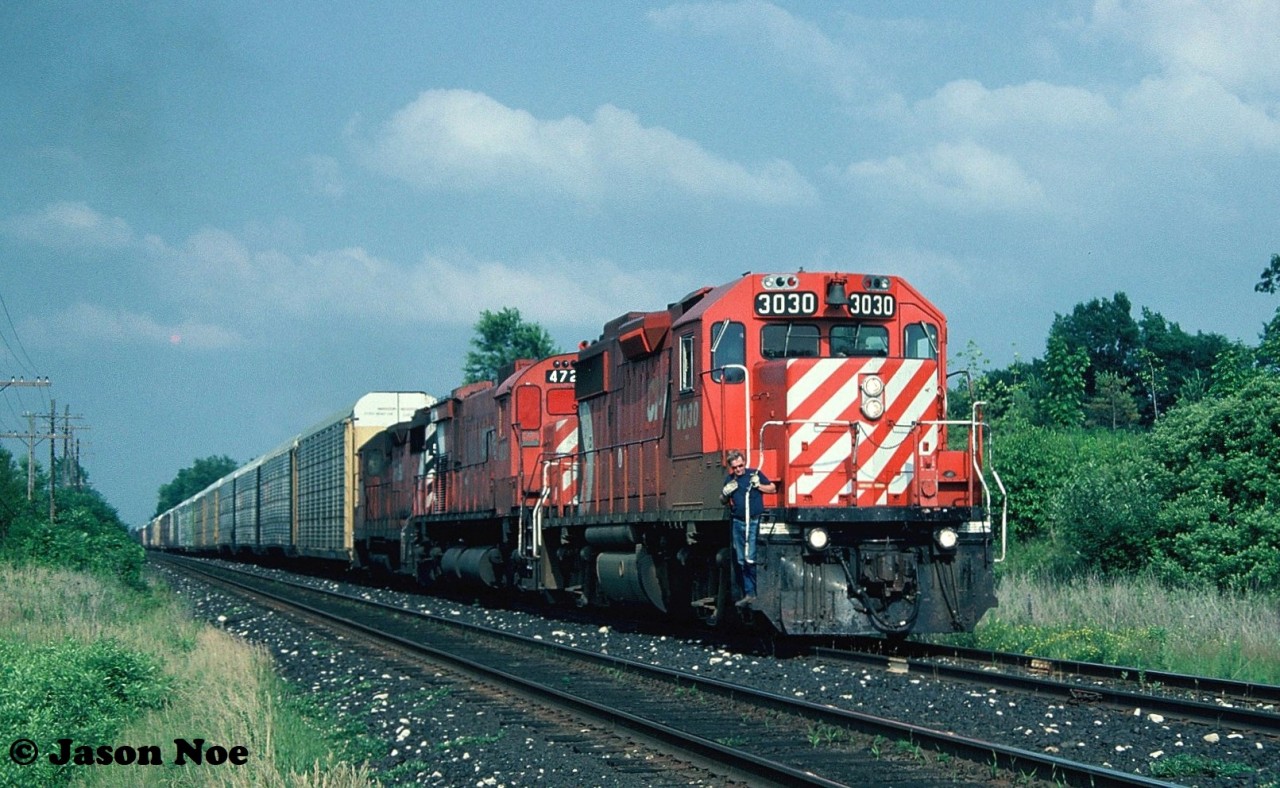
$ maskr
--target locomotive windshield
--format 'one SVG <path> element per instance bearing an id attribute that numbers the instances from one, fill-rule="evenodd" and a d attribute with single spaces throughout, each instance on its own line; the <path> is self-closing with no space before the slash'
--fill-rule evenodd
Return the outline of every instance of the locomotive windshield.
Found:
<path id="1" fill-rule="evenodd" d="M 817 325 L 786 322 L 767 324 L 762 328 L 762 357 L 767 358 L 792 358 L 815 357 L 819 355 L 819 347 L 820 333 Z"/>
<path id="2" fill-rule="evenodd" d="M 887 326 L 877 323 L 844 323 L 832 326 L 825 342 L 820 327 L 813 323 L 769 323 L 761 329 L 761 355 L 767 359 L 787 358 L 836 357 L 883 357 L 889 355 L 889 334 Z M 930 345 L 921 325 L 916 325 L 917 342 L 914 346 L 919 352 L 927 352 Z M 830 349 L 823 353 L 824 345 Z M 936 343 L 936 328 L 933 335 Z"/>
<path id="3" fill-rule="evenodd" d="M 873 324 L 854 323 L 832 326 L 831 331 L 831 355 L 837 357 L 868 356 L 887 356 L 889 351 L 888 330 L 883 324 Z"/>

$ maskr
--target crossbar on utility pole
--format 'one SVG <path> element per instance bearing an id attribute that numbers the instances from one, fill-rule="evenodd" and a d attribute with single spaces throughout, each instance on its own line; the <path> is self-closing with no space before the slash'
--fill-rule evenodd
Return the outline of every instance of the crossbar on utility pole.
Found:
<path id="1" fill-rule="evenodd" d="M 56 429 L 56 401 L 51 401 L 49 433 L 42 435 L 36 434 L 32 414 L 28 414 L 28 430 L 26 434 L 12 432 L 0 433 L 0 438 L 13 438 L 26 440 L 28 444 L 28 501 L 34 498 L 34 448 L 38 440 L 48 439 L 50 443 L 50 521 L 53 522 L 56 512 L 54 496 L 54 467 L 56 446 L 55 441 L 59 438 L 67 438 L 69 434 L 58 433 Z M 20 378 L 11 377 L 9 381 L 0 381 L 0 391 L 13 387 L 47 387 L 51 385 L 48 377 L 34 379 L 30 381 Z"/>
<path id="2" fill-rule="evenodd" d="M 31 381 L 27 381 L 23 378 L 14 378 L 12 376 L 8 382 L 0 381 L 0 391 L 10 387 L 49 387 L 51 384 L 47 376 L 43 378 L 37 377 Z"/>

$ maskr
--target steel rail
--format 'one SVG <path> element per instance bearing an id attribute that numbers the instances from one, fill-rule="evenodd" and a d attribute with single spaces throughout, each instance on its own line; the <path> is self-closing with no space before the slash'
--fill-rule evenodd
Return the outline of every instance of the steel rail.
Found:
<path id="1" fill-rule="evenodd" d="M 839 782 L 688 733 L 662 723 L 629 713 L 521 676 L 454 655 L 444 650 L 378 628 L 220 574 L 221 572 L 245 574 L 228 568 L 211 571 L 179 558 L 181 569 L 303 613 L 309 616 L 333 623 L 381 642 L 389 643 L 476 679 L 520 692 L 550 705 L 620 727 L 690 757 L 712 763 L 721 769 L 780 786 L 803 785 L 818 788 L 850 788 L 850 784 Z M 303 589 L 308 592 L 340 598 L 344 602 L 358 603 L 471 631 L 480 631 L 486 635 L 507 636 L 511 634 L 466 624 L 331 591 L 255 576 L 258 580 Z M 563 651 L 571 650 L 529 639 L 530 644 Z"/>
<path id="2" fill-rule="evenodd" d="M 934 729 L 910 723 L 801 700 L 745 686 L 619 657 L 427 614 L 376 601 L 261 576 L 221 566 L 218 571 L 246 575 L 264 582 L 290 586 L 349 602 L 443 624 L 451 628 L 477 632 L 510 643 L 544 651 L 572 654 L 575 658 L 657 680 L 689 686 L 727 698 L 743 699 L 758 706 L 873 735 L 883 735 L 927 745 L 938 751 L 976 763 L 989 764 L 1065 785 L 1098 786 L 1142 786 L 1170 788 L 1174 783 Z M 598 713 L 629 727 L 633 724 L 648 728 L 656 739 L 677 748 L 690 744 L 690 752 L 726 765 L 745 764 L 766 770 L 759 776 L 784 784 L 841 785 L 818 775 L 760 759 L 750 753 L 697 737 L 693 740 L 666 725 L 639 718 L 519 677 L 507 674 L 516 686 L 528 684 L 530 692 L 543 694 L 594 715 Z M 434 655 L 434 649 L 319 610 L 319 614 L 414 650 Z M 497 681 L 507 681 L 500 671 L 493 671 Z M 282 603 L 307 607 L 281 597 Z M 439 654 L 439 659 L 452 662 L 448 654 Z M 462 663 L 468 670 L 476 666 L 472 663 Z M 245 585 L 227 578 L 226 582 Z"/>

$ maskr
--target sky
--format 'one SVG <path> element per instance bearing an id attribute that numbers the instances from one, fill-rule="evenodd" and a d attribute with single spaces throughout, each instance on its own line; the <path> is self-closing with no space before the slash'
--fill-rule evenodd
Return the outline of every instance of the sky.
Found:
<path id="1" fill-rule="evenodd" d="M 0 393 L 0 432 L 27 432 L 27 414 L 70 413 L 88 479 L 132 526 L 152 516 L 159 488 L 199 457 L 253 458 L 378 389 L 445 394 L 460 383 L 467 346 L 480 311 L 516 307 L 567 350 L 625 311 L 660 309 L 692 290 L 754 272 L 834 269 L 905 276 L 949 316 L 952 354 L 971 345 L 996 367 L 1041 356 L 1053 316 L 1118 292 L 1183 327 L 1253 344 L 1278 304 L 1252 289 L 1280 241 L 1280 0 L 1249 2 L 667 2 L 40 2 L 0 3 L 0 381 L 48 376 L 49 388 L 9 387 Z M 4 439 L 11 454 L 26 453 L 23 441 Z"/>

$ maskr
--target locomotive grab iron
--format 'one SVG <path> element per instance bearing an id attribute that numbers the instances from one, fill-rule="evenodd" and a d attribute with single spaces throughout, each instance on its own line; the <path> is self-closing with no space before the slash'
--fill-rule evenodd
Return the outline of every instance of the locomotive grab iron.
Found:
<path id="1" fill-rule="evenodd" d="M 993 569 L 1004 551 L 1003 488 L 989 465 L 980 402 L 966 420 L 947 421 L 946 324 L 943 314 L 903 279 L 894 276 L 802 271 L 746 275 L 722 286 L 697 290 L 662 310 L 622 314 L 576 352 L 517 362 L 495 381 L 466 385 L 437 400 L 420 393 L 379 392 L 157 517 L 143 529 L 147 546 L 188 551 L 321 558 L 408 575 L 429 588 L 480 586 L 589 606 L 642 606 L 677 619 L 744 623 L 793 637 L 969 631 L 995 603 Z M 750 607 L 734 607 L 740 593 L 731 552 L 729 516 L 720 499 L 726 454 L 737 448 L 778 487 L 765 501 L 756 553 L 758 592 Z M 331 481 L 309 483 L 321 469 Z"/>

